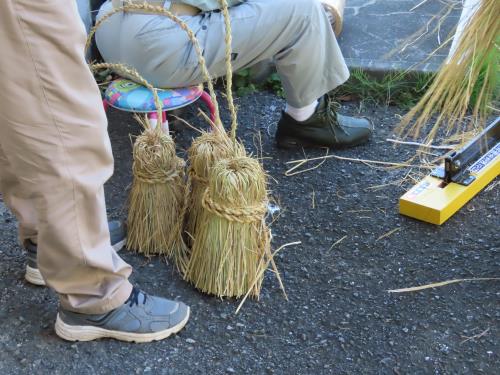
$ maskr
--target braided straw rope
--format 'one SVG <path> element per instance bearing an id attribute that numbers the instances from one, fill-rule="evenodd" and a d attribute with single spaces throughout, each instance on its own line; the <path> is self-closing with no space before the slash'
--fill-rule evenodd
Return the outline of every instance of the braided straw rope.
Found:
<path id="1" fill-rule="evenodd" d="M 137 156 L 141 151 L 139 150 L 135 150 L 136 158 L 132 167 L 134 176 L 138 181 L 150 184 L 164 184 L 177 181 L 184 178 L 184 173 L 185 161 L 179 158 L 178 157 L 177 163 L 173 163 L 171 170 L 160 168 L 156 165 L 148 165 L 148 163 L 143 161 L 139 164 Z M 149 145 L 140 144 L 136 147 L 146 147 Z"/>
<path id="2" fill-rule="evenodd" d="M 202 204 L 204 208 L 212 213 L 229 221 L 234 221 L 242 224 L 247 223 L 257 222 L 261 221 L 267 210 L 267 204 L 263 203 L 255 206 L 237 207 L 231 207 L 221 204 L 219 204 L 210 198 L 209 189 L 206 189 L 202 200 Z"/>
<path id="3" fill-rule="evenodd" d="M 225 25 L 225 51 L 226 73 L 227 84 L 226 85 L 226 91 L 228 104 L 231 116 L 231 128 L 230 132 L 232 141 L 236 143 L 237 115 L 236 108 L 235 108 L 232 91 L 232 45 L 232 31 L 227 1 L 225 0 L 219 0 L 221 7 Z"/>
<path id="4" fill-rule="evenodd" d="M 115 8 L 100 19 L 90 31 L 85 47 L 85 51 L 88 51 L 93 37 L 98 28 L 112 16 L 120 12 L 143 13 L 163 15 L 178 24 L 187 34 L 189 39 L 193 45 L 198 58 L 198 62 L 202 73 L 203 78 L 207 85 L 212 102 L 214 106 L 215 129 L 225 134 L 220 115 L 219 107 L 212 80 L 208 70 L 202 50 L 194 33 L 185 22 L 169 11 L 159 6 L 155 6 L 147 3 L 138 4 L 128 3 L 130 4 Z M 142 78 L 138 82 L 142 84 L 145 80 Z M 131 75 L 136 78 L 138 74 L 136 71 L 137 75 Z"/>
<path id="5" fill-rule="evenodd" d="M 208 184 L 208 179 L 197 175 L 193 168 L 189 168 L 188 174 L 189 172 L 189 177 L 193 180 L 195 180 L 200 183 L 205 184 L 205 185 Z"/>

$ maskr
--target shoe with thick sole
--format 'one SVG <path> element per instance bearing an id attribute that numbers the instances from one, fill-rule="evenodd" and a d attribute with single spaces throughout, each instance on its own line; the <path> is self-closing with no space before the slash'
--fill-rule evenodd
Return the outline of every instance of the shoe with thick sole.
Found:
<path id="1" fill-rule="evenodd" d="M 333 149 L 337 149 L 357 146 L 368 141 L 373 131 L 373 125 L 368 119 L 345 116 L 336 113 L 336 104 L 328 95 L 324 95 L 320 100 L 314 113 L 308 120 L 302 121 L 297 121 L 284 111 L 277 127 L 276 138 L 277 147 L 284 148 L 313 147 L 328 147 Z"/>
<path id="2" fill-rule="evenodd" d="M 46 284 L 37 266 L 37 245 L 28 239 L 24 245 L 27 252 L 27 260 L 25 276 L 25 280 L 31 284 L 39 286 L 45 286 Z M 118 252 L 125 246 L 126 240 L 126 230 L 121 221 L 110 221 L 108 224 L 109 227 L 111 243 L 114 250 Z"/>
<path id="3" fill-rule="evenodd" d="M 183 303 L 162 298 L 148 295 L 134 287 L 129 298 L 124 304 L 108 313 L 97 315 L 81 314 L 65 310 L 60 306 L 55 325 L 55 331 L 58 336 L 67 341 L 90 341 L 105 338 L 110 338 L 122 341 L 141 343 L 162 340 L 180 331 L 186 324 L 189 319 L 190 313 L 189 307 Z"/>

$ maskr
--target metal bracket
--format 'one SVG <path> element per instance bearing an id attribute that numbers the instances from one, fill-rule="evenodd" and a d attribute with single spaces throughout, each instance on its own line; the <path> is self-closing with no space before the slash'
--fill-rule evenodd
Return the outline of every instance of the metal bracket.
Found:
<path id="1" fill-rule="evenodd" d="M 444 166 L 437 167 L 430 175 L 443 179 L 446 184 L 452 182 L 467 186 L 474 182 L 475 178 L 469 171 L 470 166 L 484 155 L 500 141 L 500 116 L 493 122 L 476 137 L 460 150 L 451 152 L 445 157 Z"/>

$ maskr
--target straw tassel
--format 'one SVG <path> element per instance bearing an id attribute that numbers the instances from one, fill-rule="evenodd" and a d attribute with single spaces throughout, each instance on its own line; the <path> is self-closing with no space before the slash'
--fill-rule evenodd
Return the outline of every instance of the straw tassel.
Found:
<path id="1" fill-rule="evenodd" d="M 215 107 L 215 121 L 211 124 L 213 129 L 212 133 L 205 133 L 195 141 L 189 151 L 190 168 L 188 188 L 191 195 L 187 200 L 190 204 L 189 211 L 190 215 L 188 231 L 193 232 L 193 246 L 190 254 L 183 253 L 179 268 L 186 278 L 202 291 L 219 296 L 237 297 L 250 295 L 258 298 L 265 270 L 270 262 L 274 265 L 270 248 L 270 232 L 265 222 L 267 207 L 267 182 L 265 172 L 258 161 L 246 155 L 244 148 L 236 139 L 237 117 L 232 95 L 231 34 L 227 1 L 221 0 L 222 10 L 225 19 L 226 35 L 227 97 L 232 120 L 230 136 L 225 132 L 220 118 L 217 100 L 201 49 L 193 33 L 184 22 L 165 9 L 145 4 L 129 4 L 115 9 L 98 22 L 92 32 L 103 22 L 114 14 L 123 11 L 145 13 L 162 14 L 179 24 L 182 29 L 186 31 L 198 56 L 200 68 L 208 87 L 212 101 Z M 143 214 L 137 213 L 138 218 L 144 220 Z M 190 255 L 188 265 L 183 261 Z M 145 183 L 139 179 L 133 183 Z M 133 168 L 138 174 L 140 168 Z M 179 214 L 180 218 L 186 207 Z M 138 211 L 145 209 L 138 207 Z"/>
<path id="2" fill-rule="evenodd" d="M 170 136 L 155 129 L 147 128 L 144 132 L 136 138 L 133 149 L 133 182 L 129 197 L 127 248 L 149 256 L 159 254 L 174 259 L 181 270 L 185 268 L 187 249 L 182 239 L 183 212 L 185 201 L 184 197 L 186 192 L 184 174 L 185 162 L 176 156 L 174 142 Z"/>
<path id="3" fill-rule="evenodd" d="M 214 164 L 219 160 L 229 158 L 233 152 L 232 144 L 228 141 L 227 136 L 223 135 L 219 132 L 205 132 L 194 140 L 188 151 L 188 158 L 190 163 L 188 176 L 190 189 L 189 192 L 189 210 L 187 218 L 186 231 L 191 242 L 194 238 L 196 228 L 199 226 L 199 218 L 203 209 L 202 204 L 203 195 L 208 185 L 210 172 Z M 245 150 L 241 149 L 239 153 L 243 154 Z"/>
<path id="4" fill-rule="evenodd" d="M 184 274 L 187 264 L 189 252 L 182 239 L 182 231 L 188 200 L 188 189 L 184 185 L 184 162 L 175 156 L 175 146 L 170 136 L 148 128 L 149 122 L 142 122 L 147 129 L 136 141 L 134 148 L 134 179 L 129 201 L 129 223 L 128 246 L 148 256 L 154 254 L 164 254 L 173 258 L 180 272 Z M 87 42 L 88 50 L 92 38 L 98 28 L 111 17 L 115 14 L 124 12 L 158 14 L 166 17 L 177 23 L 187 34 L 193 45 L 199 60 L 200 67 L 207 83 L 212 101 L 215 107 L 215 114 L 216 122 L 212 124 L 215 129 L 222 129 L 217 101 L 215 93 L 200 46 L 193 32 L 189 28 L 186 23 L 169 11 L 161 7 L 145 3 L 141 4 L 128 3 L 122 6 L 117 7 L 101 18 L 91 30 Z M 153 92 L 158 110 L 158 118 L 161 118 L 161 105 L 155 89 L 134 70 L 119 64 L 95 64 L 110 67 L 121 75 L 125 76 L 147 87 Z M 221 130 L 220 135 L 227 138 L 225 132 Z"/>
<path id="5" fill-rule="evenodd" d="M 185 162 L 176 156 L 174 140 L 158 126 L 152 127 L 148 119 L 136 116 L 145 130 L 137 137 L 133 147 L 133 182 L 129 197 L 127 224 L 128 228 L 127 239 L 127 248 L 143 254 L 148 257 L 154 255 L 165 255 L 169 258 L 173 259 L 180 271 L 184 273 L 187 263 L 188 249 L 182 238 L 182 228 L 184 220 L 186 187 L 184 174 Z M 91 70 L 104 69 L 112 69 L 134 79 L 152 91 L 158 114 L 161 119 L 161 103 L 156 89 L 143 78 L 133 69 L 122 64 L 100 63 L 91 65 Z"/>
<path id="6" fill-rule="evenodd" d="M 209 184 L 202 194 L 201 184 L 194 202 L 202 206 L 194 208 L 198 211 L 194 227 L 194 238 L 190 260 L 185 277 L 204 292 L 221 297 L 240 297 L 248 294 L 258 299 L 264 274 L 261 270 L 268 265 L 267 260 L 271 257 L 270 244 L 270 233 L 265 221 L 267 209 L 267 183 L 265 173 L 259 161 L 247 156 L 242 145 L 236 140 L 237 116 L 232 94 L 231 37 L 231 30 L 227 2 L 222 0 L 221 4 L 225 22 L 226 36 L 227 99 L 232 121 L 230 135 L 230 154 L 211 159 L 206 154 L 200 161 L 201 165 L 207 167 L 208 179 L 202 181 Z M 206 146 L 206 140 L 201 139 L 196 150 L 202 145 Z M 225 138 L 218 141 L 225 146 Z"/>
<path id="7" fill-rule="evenodd" d="M 198 224 L 190 261 L 185 277 L 203 292 L 221 297 L 241 297 L 251 289 L 250 296 L 259 297 L 262 281 L 261 270 L 270 252 L 270 235 L 264 220 L 267 208 L 267 200 L 266 183 L 261 165 L 254 159 L 243 156 L 217 162 L 212 169 L 208 187 L 202 197 L 202 209 Z"/>

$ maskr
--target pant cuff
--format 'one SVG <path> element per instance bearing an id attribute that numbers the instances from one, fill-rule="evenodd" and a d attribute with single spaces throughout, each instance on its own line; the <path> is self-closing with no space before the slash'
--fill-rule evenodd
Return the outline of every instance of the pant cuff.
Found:
<path id="1" fill-rule="evenodd" d="M 131 293 L 133 287 L 131 283 L 126 279 L 119 288 L 115 291 L 114 295 L 105 299 L 101 300 L 96 300 L 88 306 L 83 308 L 75 308 L 68 304 L 66 299 L 62 297 L 60 299 L 60 304 L 63 309 L 74 312 L 84 314 L 103 314 L 111 311 L 121 306 L 129 297 Z"/>

